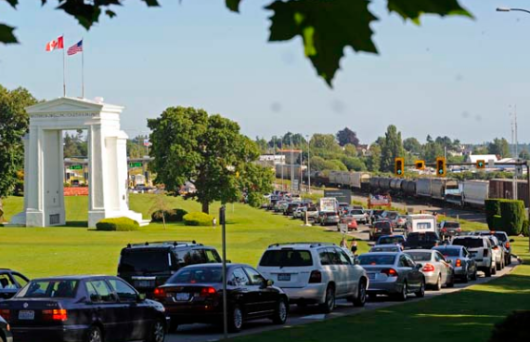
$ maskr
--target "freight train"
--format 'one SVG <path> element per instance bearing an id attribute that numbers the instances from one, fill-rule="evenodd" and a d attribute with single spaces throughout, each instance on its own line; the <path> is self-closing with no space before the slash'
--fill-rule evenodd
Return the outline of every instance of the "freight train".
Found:
<path id="1" fill-rule="evenodd" d="M 517 198 L 524 201 L 528 208 L 528 183 L 522 180 L 514 181 L 510 179 L 495 179 L 487 181 L 481 180 L 471 180 L 459 181 L 449 178 L 427 177 L 412 180 L 397 178 L 372 176 L 369 172 L 350 172 L 342 171 L 320 172 L 311 172 L 311 183 L 320 186 L 333 186 L 350 189 L 355 192 L 369 194 L 389 194 L 396 197 L 413 198 L 443 202 L 459 207 L 483 209 L 487 198 L 499 198 L 514 199 L 514 184 L 517 188 Z M 305 171 L 303 177 L 306 182 L 309 175 Z"/>

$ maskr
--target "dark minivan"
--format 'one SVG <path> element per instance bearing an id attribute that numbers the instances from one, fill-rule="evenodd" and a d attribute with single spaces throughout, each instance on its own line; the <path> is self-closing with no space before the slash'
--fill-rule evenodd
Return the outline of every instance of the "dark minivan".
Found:
<path id="1" fill-rule="evenodd" d="M 215 248 L 205 246 L 194 241 L 189 242 L 177 241 L 167 241 L 163 242 L 147 242 L 143 244 L 130 244 L 121 251 L 118 269 L 118 276 L 127 281 L 141 293 L 145 293 L 148 298 L 153 298 L 153 292 L 155 288 L 163 284 L 177 271 L 184 266 L 196 264 L 215 263 L 221 262 L 221 258 Z"/>

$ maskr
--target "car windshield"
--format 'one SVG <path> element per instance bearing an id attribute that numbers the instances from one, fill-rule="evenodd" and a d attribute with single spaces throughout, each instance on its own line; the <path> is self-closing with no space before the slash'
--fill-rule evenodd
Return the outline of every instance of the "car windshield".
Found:
<path id="1" fill-rule="evenodd" d="M 505 233 L 495 233 L 494 235 L 496 236 L 498 240 L 504 243 L 504 242 L 508 241 L 507 237 Z"/>
<path id="2" fill-rule="evenodd" d="M 194 267 L 192 268 L 183 268 L 169 279 L 166 283 L 173 284 L 193 284 L 216 283 L 222 283 L 222 267 L 208 267 L 200 268 Z"/>
<path id="3" fill-rule="evenodd" d="M 400 248 L 397 246 L 375 246 L 370 249 L 370 252 L 396 252 L 400 251 Z"/>
<path id="4" fill-rule="evenodd" d="M 453 245 L 457 245 L 464 246 L 468 248 L 479 248 L 484 246 L 482 239 L 478 238 L 457 238 L 459 239 L 454 239 L 452 243 Z"/>
<path id="5" fill-rule="evenodd" d="M 267 250 L 264 254 L 260 262 L 260 266 L 267 267 L 305 267 L 312 266 L 313 262 L 312 257 L 310 251 L 304 250 Z"/>
<path id="6" fill-rule="evenodd" d="M 404 242 L 404 238 L 401 236 L 390 236 L 386 237 L 383 237 L 379 238 L 378 243 L 379 244 L 389 244 L 402 243 Z"/>
<path id="7" fill-rule="evenodd" d="M 445 222 L 443 226 L 445 228 L 459 228 L 460 226 L 461 225 L 457 222 Z"/>
<path id="8" fill-rule="evenodd" d="M 53 279 L 55 280 L 36 280 L 32 281 L 25 287 L 15 296 L 18 298 L 73 298 L 75 297 L 79 281 L 75 280 Z"/>
<path id="9" fill-rule="evenodd" d="M 411 256 L 411 258 L 415 261 L 430 261 L 431 259 L 431 252 L 407 252 L 407 254 Z"/>
<path id="10" fill-rule="evenodd" d="M 456 248 L 442 248 L 438 249 L 435 249 L 445 256 L 454 257 L 458 257 L 460 254 L 460 249 Z"/>
<path id="11" fill-rule="evenodd" d="M 438 240 L 438 239 L 437 235 L 433 233 L 431 234 L 428 233 L 424 234 L 414 233 L 410 233 L 407 238 L 407 242 L 429 241 L 434 241 Z"/>
<path id="12" fill-rule="evenodd" d="M 393 265 L 395 261 L 396 257 L 396 255 L 392 255 L 384 254 L 380 255 L 376 254 L 363 254 L 365 255 L 360 255 L 358 258 L 360 264 L 363 265 Z"/>
<path id="13" fill-rule="evenodd" d="M 122 252 L 119 268 L 118 272 L 160 272 L 169 270 L 169 253 L 167 249 L 129 249 Z"/>

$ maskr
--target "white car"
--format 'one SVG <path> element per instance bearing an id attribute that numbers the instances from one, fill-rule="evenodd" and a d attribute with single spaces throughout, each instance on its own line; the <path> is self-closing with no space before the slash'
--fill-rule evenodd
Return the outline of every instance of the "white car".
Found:
<path id="1" fill-rule="evenodd" d="M 451 242 L 452 245 L 458 245 L 466 247 L 469 253 L 471 258 L 475 260 L 478 270 L 483 271 L 486 277 L 490 277 L 492 274 L 496 274 L 496 267 L 495 256 L 493 253 L 492 245 L 490 241 L 487 237 L 483 236 L 454 236 Z"/>
<path id="2" fill-rule="evenodd" d="M 288 295 L 290 303 L 294 303 L 303 306 L 307 304 L 318 304 L 323 312 L 330 313 L 335 307 L 336 299 L 345 298 L 352 302 L 356 306 L 364 306 L 369 282 L 367 275 L 363 268 L 352 261 L 351 257 L 342 249 L 334 244 L 314 242 L 315 243 L 291 243 L 270 245 L 261 258 L 257 270 L 268 279 L 273 280 L 275 285 L 281 288 Z"/>
<path id="3" fill-rule="evenodd" d="M 504 250 L 502 244 L 495 235 L 487 235 L 482 237 L 486 237 L 489 239 L 492 246 L 492 251 L 495 259 L 496 269 L 498 271 L 504 269 L 505 265 L 505 261 Z"/>

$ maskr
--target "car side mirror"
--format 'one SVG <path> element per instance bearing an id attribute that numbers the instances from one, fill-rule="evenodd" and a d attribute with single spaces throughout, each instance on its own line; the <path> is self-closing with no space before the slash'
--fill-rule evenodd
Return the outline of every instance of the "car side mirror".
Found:
<path id="1" fill-rule="evenodd" d="M 514 239 L 510 239 L 510 240 L 508 241 L 512 243 L 516 241 Z"/>
<path id="2" fill-rule="evenodd" d="M 90 301 L 93 302 L 100 302 L 101 300 L 101 296 L 97 294 L 91 294 L 90 297 Z"/>
<path id="3" fill-rule="evenodd" d="M 446 262 L 450 264 L 452 263 L 452 260 L 450 259 L 446 259 Z"/>
<path id="4" fill-rule="evenodd" d="M 356 257 L 355 257 L 353 262 L 355 266 L 356 265 L 360 265 L 360 260 Z"/>
<path id="5" fill-rule="evenodd" d="M 421 264 L 416 264 L 415 267 L 415 269 L 419 270 L 424 266 Z"/>
<path id="6" fill-rule="evenodd" d="M 142 293 L 138 294 L 137 300 L 140 302 L 145 301 L 146 297 L 146 294 L 145 293 Z"/>
<path id="7" fill-rule="evenodd" d="M 274 285 L 274 281 L 272 279 L 268 279 L 267 281 L 266 279 L 266 283 L 267 287 L 270 287 Z"/>

